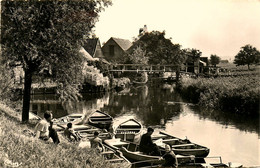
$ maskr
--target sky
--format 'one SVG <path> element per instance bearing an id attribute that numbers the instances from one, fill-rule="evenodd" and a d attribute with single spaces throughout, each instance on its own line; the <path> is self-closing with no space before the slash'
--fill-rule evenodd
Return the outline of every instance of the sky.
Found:
<path id="1" fill-rule="evenodd" d="M 202 52 L 202 56 L 210 57 L 211 54 L 215 54 L 224 59 L 233 60 L 235 56 L 239 51 L 241 47 L 249 44 L 260 50 L 260 0 L 112 0 L 113 4 L 100 13 L 99 21 L 96 24 L 95 33 L 99 38 L 101 43 L 105 42 L 112 37 L 127 39 L 133 42 L 133 37 L 138 37 L 139 29 L 147 25 L 148 31 L 165 31 L 166 35 L 166 38 L 171 38 L 173 44 L 180 44 L 183 50 L 185 48 L 194 48 L 199 50 Z"/>

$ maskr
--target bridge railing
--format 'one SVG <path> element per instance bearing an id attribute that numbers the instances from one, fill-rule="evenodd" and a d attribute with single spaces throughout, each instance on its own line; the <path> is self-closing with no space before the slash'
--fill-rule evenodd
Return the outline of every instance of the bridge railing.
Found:
<path id="1" fill-rule="evenodd" d="M 110 72 L 142 72 L 174 72 L 176 71 L 178 66 L 174 65 L 152 65 L 134 64 L 113 64 L 115 65 L 111 65 L 109 69 Z"/>

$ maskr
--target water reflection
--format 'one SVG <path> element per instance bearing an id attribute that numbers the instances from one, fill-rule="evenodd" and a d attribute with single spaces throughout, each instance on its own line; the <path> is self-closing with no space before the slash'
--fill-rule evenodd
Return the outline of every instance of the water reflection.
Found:
<path id="1" fill-rule="evenodd" d="M 88 114 L 93 111 L 98 110 L 105 111 L 115 118 L 115 121 L 121 121 L 128 118 L 135 118 L 141 122 L 144 126 L 151 126 L 155 127 L 159 130 L 163 129 L 181 138 L 189 137 L 193 141 L 197 143 L 211 148 L 210 156 L 217 156 L 221 155 L 226 161 L 234 161 L 239 162 L 245 165 L 255 165 L 259 164 L 259 153 L 257 148 L 258 144 L 259 128 L 259 116 L 249 117 L 213 110 L 209 110 L 184 102 L 178 93 L 174 92 L 174 84 L 162 84 L 158 82 L 152 82 L 147 85 L 134 86 L 125 89 L 119 92 L 112 92 L 108 93 L 83 95 L 83 99 L 77 102 L 72 102 L 60 103 L 54 95 L 36 95 L 32 97 L 31 110 L 36 112 L 41 116 L 45 110 L 52 110 L 55 117 L 59 117 L 74 113 L 81 113 Z"/>
<path id="2" fill-rule="evenodd" d="M 94 94 L 84 94 L 82 99 L 77 102 L 67 102 L 61 103 L 55 95 L 48 94 L 42 95 L 32 95 L 31 111 L 38 113 L 41 117 L 45 110 L 51 110 L 56 118 L 64 116 L 73 113 L 82 113 L 87 114 L 96 110 L 102 110 L 108 112 L 113 117 L 117 117 L 125 115 L 132 115 L 137 116 L 145 126 L 157 126 L 164 127 L 167 121 L 178 120 L 181 114 L 185 113 L 184 107 L 189 106 L 194 113 L 201 119 L 211 120 L 219 123 L 223 126 L 231 126 L 240 130 L 259 133 L 259 116 L 250 117 L 246 116 L 237 115 L 215 110 L 211 110 L 190 105 L 190 104 L 183 101 L 179 94 L 174 92 L 174 84 L 162 84 L 157 82 L 153 82 L 146 85 L 134 86 L 125 89 L 119 92 L 115 92 Z"/>
<path id="3" fill-rule="evenodd" d="M 30 110 L 36 114 L 37 114 L 42 117 L 44 112 L 47 110 L 51 110 L 53 113 L 54 118 L 57 118 L 62 117 L 69 114 L 75 113 L 79 113 L 88 114 L 96 110 L 100 110 L 101 109 L 106 105 L 108 105 L 109 101 L 109 94 L 107 93 L 101 93 L 97 94 L 84 94 L 81 100 L 73 102 L 60 102 L 56 96 L 51 94 L 35 95 L 32 96 L 31 104 L 30 106 Z"/>

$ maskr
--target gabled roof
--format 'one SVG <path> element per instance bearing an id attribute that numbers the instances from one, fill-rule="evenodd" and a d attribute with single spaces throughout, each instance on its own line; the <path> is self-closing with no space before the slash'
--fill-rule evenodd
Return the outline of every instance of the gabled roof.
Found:
<path id="1" fill-rule="evenodd" d="M 123 39 L 111 37 L 111 39 L 112 39 L 125 51 L 131 47 L 132 46 L 132 42 L 126 39 Z"/>
<path id="2" fill-rule="evenodd" d="M 79 51 L 82 55 L 87 61 L 94 61 L 99 59 L 97 58 L 93 58 L 82 46 Z"/>
<path id="3" fill-rule="evenodd" d="M 87 39 L 84 43 L 83 48 L 93 57 L 96 51 L 96 47 L 98 43 L 99 39 L 98 38 L 95 38 L 91 39 Z"/>

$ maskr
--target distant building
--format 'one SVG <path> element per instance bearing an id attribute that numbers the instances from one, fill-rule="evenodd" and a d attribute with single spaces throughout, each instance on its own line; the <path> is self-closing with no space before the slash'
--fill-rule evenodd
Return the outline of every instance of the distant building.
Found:
<path id="1" fill-rule="evenodd" d="M 229 63 L 229 61 L 227 60 L 220 60 L 220 63 Z"/>
<path id="2" fill-rule="evenodd" d="M 104 57 L 107 61 L 112 62 L 116 62 L 120 61 L 125 53 L 132 45 L 132 44 L 129 40 L 125 39 L 123 39 L 111 37 L 102 47 L 102 51 L 104 55 Z"/>
<path id="3" fill-rule="evenodd" d="M 182 69 L 183 71 L 187 72 L 191 72 L 196 74 L 201 73 L 208 71 L 207 68 L 209 66 L 209 62 L 208 57 L 200 57 L 198 58 L 188 57 L 185 63 L 185 65 Z M 185 67 L 185 70 L 184 68 Z"/>
<path id="4" fill-rule="evenodd" d="M 94 58 L 103 58 L 104 56 L 102 52 L 100 41 L 98 38 L 95 38 L 91 39 L 87 39 L 84 43 L 82 47 L 83 47 L 88 54 Z"/>
<path id="5" fill-rule="evenodd" d="M 148 29 L 146 25 L 144 25 L 144 27 L 139 29 L 139 36 L 144 34 L 148 32 Z"/>

